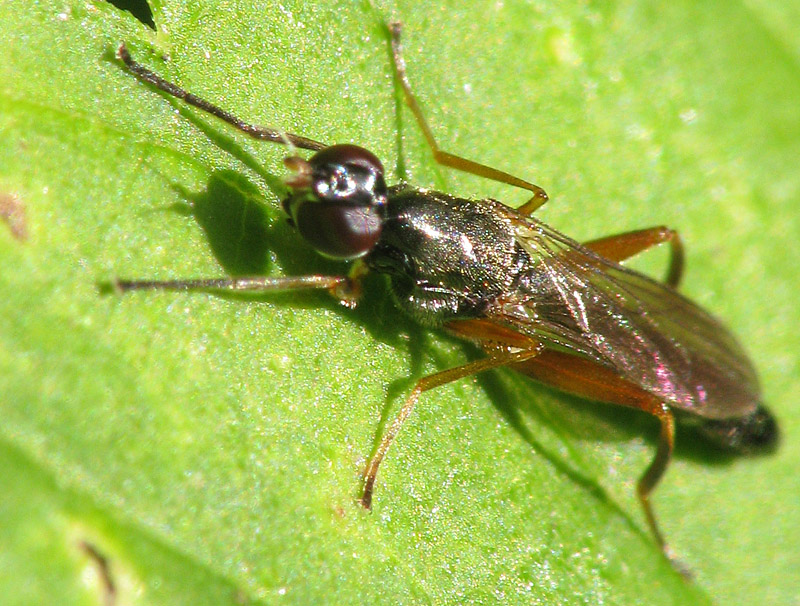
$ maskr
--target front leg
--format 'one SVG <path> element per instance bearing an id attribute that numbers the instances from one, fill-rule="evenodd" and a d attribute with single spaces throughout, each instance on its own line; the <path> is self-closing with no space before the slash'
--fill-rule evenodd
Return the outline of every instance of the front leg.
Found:
<path id="1" fill-rule="evenodd" d="M 110 286 L 117 292 L 122 293 L 137 290 L 209 291 L 226 291 L 259 293 L 284 292 L 307 290 L 326 290 L 344 305 L 351 308 L 356 306 L 361 295 L 361 274 L 352 271 L 349 276 L 335 276 L 313 275 L 286 277 L 256 277 L 167 280 L 163 281 L 147 280 L 125 280 L 115 279 Z"/>
<path id="2" fill-rule="evenodd" d="M 261 293 L 298 291 L 305 290 L 326 290 L 348 307 L 355 307 L 362 294 L 362 280 L 369 270 L 364 262 L 359 259 L 352 267 L 347 276 L 336 276 L 314 275 L 279 277 L 256 277 L 181 279 L 160 281 L 154 280 L 126 280 L 116 279 L 110 284 L 114 291 L 121 293 L 137 290 L 209 291 L 228 291 Z"/>

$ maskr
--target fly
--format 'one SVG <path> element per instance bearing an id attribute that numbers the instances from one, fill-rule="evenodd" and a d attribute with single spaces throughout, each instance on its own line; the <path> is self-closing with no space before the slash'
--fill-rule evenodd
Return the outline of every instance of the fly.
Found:
<path id="1" fill-rule="evenodd" d="M 661 226 L 579 243 L 532 217 L 532 213 L 549 199 L 543 188 L 498 170 L 440 150 L 412 91 L 400 45 L 401 24 L 390 24 L 393 69 L 406 101 L 439 164 L 528 190 L 533 197 L 517 210 L 494 200 L 471 200 L 403 185 L 386 186 L 382 162 L 368 150 L 352 144 L 327 145 L 305 137 L 251 124 L 169 82 L 133 60 L 123 44 L 116 54 L 137 78 L 228 123 L 252 137 L 315 152 L 308 160 L 294 154 L 286 158 L 288 195 L 281 205 L 301 237 L 323 256 L 354 263 L 348 275 L 203 279 L 164 281 L 116 281 L 119 291 L 150 289 L 189 290 L 282 291 L 308 289 L 326 290 L 350 307 L 358 302 L 363 276 L 372 271 L 386 275 L 397 305 L 422 325 L 442 329 L 477 345 L 487 354 L 483 358 L 424 377 L 417 382 L 366 467 L 360 504 L 369 509 L 380 464 L 423 391 L 493 368 L 510 367 L 549 386 L 585 398 L 643 410 L 659 419 L 660 433 L 655 456 L 637 484 L 637 493 L 656 543 L 680 571 L 658 526 L 649 498 L 665 471 L 673 452 L 676 416 L 696 426 L 716 446 L 740 453 L 770 450 L 778 442 L 777 422 L 762 404 L 756 371 L 737 340 L 717 319 L 677 292 L 683 265 L 683 248 L 677 232 Z M 670 244 L 670 266 L 665 282 L 658 282 L 619 263 L 662 242 Z"/>

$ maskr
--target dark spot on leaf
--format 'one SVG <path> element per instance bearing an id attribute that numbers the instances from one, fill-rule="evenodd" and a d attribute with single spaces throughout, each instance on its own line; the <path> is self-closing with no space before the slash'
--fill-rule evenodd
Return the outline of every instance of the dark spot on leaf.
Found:
<path id="1" fill-rule="evenodd" d="M 154 30 L 156 29 L 152 11 L 151 8 L 146 0 L 106 0 L 112 5 L 122 10 L 129 12 L 141 23 Z"/>
<path id="2" fill-rule="evenodd" d="M 0 194 L 0 220 L 3 220 L 8 226 L 13 236 L 18 240 L 23 241 L 27 239 L 27 226 L 25 217 L 24 206 L 18 197 L 12 194 Z"/>
<path id="3" fill-rule="evenodd" d="M 103 604 L 106 606 L 114 606 L 116 602 L 117 589 L 111 573 L 109 560 L 95 545 L 88 541 L 84 540 L 79 543 L 80 547 L 94 563 L 96 565 L 99 577 L 103 586 Z"/>

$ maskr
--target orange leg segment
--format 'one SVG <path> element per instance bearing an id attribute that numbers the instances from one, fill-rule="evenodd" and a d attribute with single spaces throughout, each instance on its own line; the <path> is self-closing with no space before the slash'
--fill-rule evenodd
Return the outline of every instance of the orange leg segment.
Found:
<path id="1" fill-rule="evenodd" d="M 512 365 L 511 367 L 547 385 L 584 398 L 611 403 L 642 410 L 658 418 L 661 425 L 657 450 L 651 463 L 637 483 L 637 494 L 643 508 L 649 526 L 660 548 L 678 571 L 685 576 L 689 575 L 688 571 L 676 560 L 663 537 L 650 502 L 650 496 L 665 472 L 673 452 L 675 428 L 674 417 L 667 405 L 639 387 L 621 378 L 613 371 L 590 360 L 561 352 L 546 350 L 535 357 Z"/>
<path id="2" fill-rule="evenodd" d="M 671 249 L 670 264 L 665 282 L 673 288 L 677 288 L 683 272 L 684 262 L 684 252 L 683 245 L 678 233 L 664 226 L 660 226 L 641 230 L 638 230 L 585 242 L 583 245 L 601 256 L 612 261 L 619 262 L 623 261 L 658 244 L 669 242 Z"/>
<path id="3" fill-rule="evenodd" d="M 513 352 L 497 352 L 489 357 L 485 358 L 427 376 L 419 380 L 404 403 L 399 413 L 383 436 L 377 450 L 368 464 L 364 476 L 364 490 L 360 501 L 363 507 L 370 510 L 374 485 L 379 467 L 393 441 L 409 416 L 422 393 L 434 388 L 480 372 L 505 365 L 518 363 L 538 355 L 541 348 L 536 342 L 528 339 L 529 348 L 523 349 L 518 349 Z"/>
<path id="4" fill-rule="evenodd" d="M 396 76 L 402 88 L 406 103 L 411 110 L 427 142 L 433 153 L 435 161 L 444 166 L 528 190 L 533 193 L 532 198 L 519 210 L 525 214 L 529 214 L 548 201 L 548 196 L 542 188 L 505 172 L 453 154 L 440 149 L 430 127 L 425 119 L 419 104 L 414 94 L 407 74 L 400 41 L 402 27 L 399 22 L 389 23 L 389 30 L 391 37 L 392 60 Z"/>

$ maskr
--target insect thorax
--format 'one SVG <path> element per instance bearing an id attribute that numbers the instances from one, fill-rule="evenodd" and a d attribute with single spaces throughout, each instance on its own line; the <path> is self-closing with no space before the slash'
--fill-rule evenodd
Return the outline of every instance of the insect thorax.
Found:
<path id="1" fill-rule="evenodd" d="M 440 193 L 397 186 L 390 189 L 387 217 L 379 243 L 365 259 L 370 268 L 389 276 L 393 293 L 399 306 L 421 323 L 428 326 L 439 326 L 456 315 L 460 319 L 478 316 L 502 293 L 514 283 L 524 253 L 515 244 L 512 226 L 502 213 L 494 209 L 501 203 L 491 200 L 474 201 L 457 198 Z"/>

